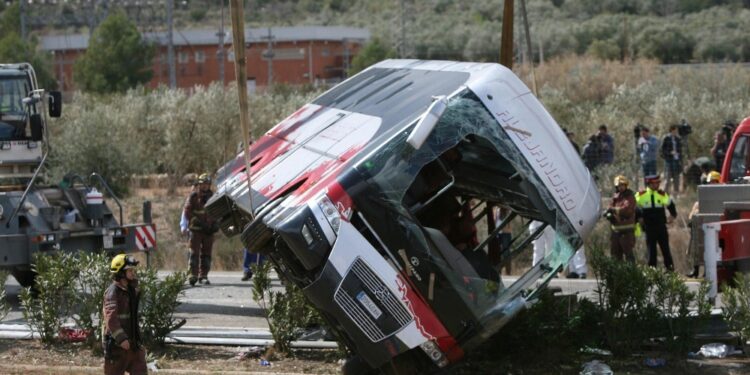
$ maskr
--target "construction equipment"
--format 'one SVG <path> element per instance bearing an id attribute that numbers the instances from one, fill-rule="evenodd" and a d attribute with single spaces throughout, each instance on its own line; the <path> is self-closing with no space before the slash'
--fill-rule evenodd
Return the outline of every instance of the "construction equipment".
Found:
<path id="1" fill-rule="evenodd" d="M 722 170 L 720 184 L 707 184 L 698 187 L 699 212 L 694 218 L 691 234 L 698 244 L 702 244 L 707 278 L 712 284 L 710 297 L 715 297 L 718 292 L 720 284 L 731 284 L 736 272 L 750 273 L 750 242 L 747 237 L 750 232 L 750 117 L 743 120 L 735 130 L 727 151 Z"/>
<path id="2" fill-rule="evenodd" d="M 60 92 L 54 91 L 47 92 L 38 86 L 35 71 L 29 63 L 0 64 L 0 269 L 11 271 L 22 286 L 32 286 L 34 274 L 31 265 L 35 254 L 84 251 L 104 251 L 111 254 L 154 249 L 156 244 L 155 227 L 150 222 L 150 207 L 144 207 L 144 224 L 123 225 L 122 205 L 103 177 L 95 173 L 86 178 L 73 174 L 68 174 L 60 185 L 46 185 L 42 183 L 42 172 L 50 151 L 48 124 L 48 117 L 59 117 L 62 112 L 62 97 Z M 119 208 L 117 217 L 111 211 L 98 188 L 106 192 Z"/>

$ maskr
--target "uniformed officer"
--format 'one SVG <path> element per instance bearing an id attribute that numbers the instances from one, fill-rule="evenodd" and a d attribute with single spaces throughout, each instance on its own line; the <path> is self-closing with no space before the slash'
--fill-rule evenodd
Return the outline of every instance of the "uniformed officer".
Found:
<path id="1" fill-rule="evenodd" d="M 214 233 L 218 231 L 218 227 L 214 221 L 208 216 L 204 206 L 213 194 L 211 190 L 211 177 L 205 173 L 198 177 L 198 188 L 191 192 L 186 202 L 184 209 L 184 214 L 188 222 L 188 226 L 190 233 L 190 249 L 189 266 L 191 275 L 188 282 L 192 286 L 199 282 L 202 284 L 210 284 L 207 276 L 211 265 L 212 250 Z"/>
<path id="2" fill-rule="evenodd" d="M 645 177 L 646 189 L 638 192 L 635 199 L 638 207 L 641 211 L 641 225 L 646 234 L 646 240 L 649 253 L 649 265 L 653 267 L 657 266 L 657 257 L 656 248 L 657 242 L 661 249 L 664 260 L 665 267 L 670 270 L 674 269 L 672 258 L 669 245 L 669 238 L 666 224 L 671 223 L 677 215 L 676 209 L 674 203 L 669 195 L 658 187 L 661 183 L 659 175 L 650 175 Z M 665 209 L 669 210 L 670 218 L 666 216 Z"/>
<path id="3" fill-rule="evenodd" d="M 110 270 L 113 280 L 112 284 L 108 287 L 104 295 L 103 312 L 103 347 L 105 354 L 104 375 L 120 375 L 127 372 L 132 375 L 147 374 L 145 351 L 140 342 L 140 334 L 138 320 L 138 303 L 140 296 L 135 270 L 138 263 L 133 257 L 120 254 L 111 261 Z"/>

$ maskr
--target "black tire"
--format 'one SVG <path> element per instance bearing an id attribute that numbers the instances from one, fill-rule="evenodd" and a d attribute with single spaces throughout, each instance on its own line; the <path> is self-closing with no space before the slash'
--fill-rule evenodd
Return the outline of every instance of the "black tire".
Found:
<path id="1" fill-rule="evenodd" d="M 16 269 L 12 271 L 12 275 L 22 287 L 33 287 L 36 274 L 33 270 L 22 270 Z"/>

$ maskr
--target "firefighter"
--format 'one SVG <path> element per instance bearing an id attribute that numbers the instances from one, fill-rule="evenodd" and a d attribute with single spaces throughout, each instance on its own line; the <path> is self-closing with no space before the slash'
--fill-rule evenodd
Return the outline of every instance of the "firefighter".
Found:
<path id="1" fill-rule="evenodd" d="M 104 371 L 105 375 L 123 374 L 127 371 L 131 375 L 147 374 L 145 350 L 141 346 L 138 319 L 138 305 L 140 294 L 135 271 L 138 261 L 131 257 L 121 253 L 111 260 L 110 271 L 113 281 L 104 294 L 103 313 L 103 347 L 105 355 Z"/>
<path id="2" fill-rule="evenodd" d="M 637 206 L 641 211 L 641 226 L 646 234 L 646 240 L 649 253 L 649 265 L 653 267 L 657 266 L 657 257 L 656 248 L 657 242 L 661 249 L 664 260 L 665 267 L 669 270 L 673 270 L 674 267 L 669 245 L 669 238 L 666 225 L 671 223 L 677 215 L 676 209 L 674 203 L 669 195 L 659 188 L 660 182 L 660 175 L 650 175 L 645 178 L 646 189 L 638 192 L 635 197 Z M 670 212 L 670 218 L 665 215 L 665 208 Z"/>
<path id="3" fill-rule="evenodd" d="M 629 188 L 629 181 L 625 176 L 619 175 L 614 178 L 614 185 L 616 190 L 606 213 L 606 218 L 610 222 L 611 232 L 611 239 L 610 248 L 612 257 L 619 260 L 626 260 L 631 263 L 635 263 L 635 258 L 633 253 L 633 249 L 635 244 L 635 218 L 636 204 L 634 192 Z"/>
<path id="4" fill-rule="evenodd" d="M 205 211 L 205 205 L 212 195 L 211 186 L 211 177 L 206 173 L 200 175 L 197 181 L 199 187 L 190 193 L 184 208 L 184 214 L 187 219 L 190 236 L 189 242 L 190 248 L 189 266 L 191 275 L 189 279 L 190 286 L 194 286 L 197 282 L 208 285 L 210 283 L 207 277 L 210 267 L 214 233 L 219 229 L 216 223 L 209 217 Z"/>

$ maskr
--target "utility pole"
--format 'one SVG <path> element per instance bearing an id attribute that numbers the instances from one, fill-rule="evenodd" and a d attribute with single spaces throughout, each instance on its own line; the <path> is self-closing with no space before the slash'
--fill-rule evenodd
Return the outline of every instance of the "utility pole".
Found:
<path id="1" fill-rule="evenodd" d="M 526 44 L 528 53 L 528 57 L 530 64 L 532 83 L 532 87 L 534 95 L 538 97 L 537 85 L 534 67 L 533 53 L 530 34 L 530 30 L 527 16 L 526 7 L 526 0 L 521 0 L 521 8 L 523 19 L 525 35 Z"/>
<path id="2" fill-rule="evenodd" d="M 347 78 L 350 67 L 350 56 L 349 43 L 348 39 L 344 38 L 343 37 L 342 41 L 344 45 L 344 70 L 343 74 L 344 78 Z"/>
<path id="3" fill-rule="evenodd" d="M 175 89 L 177 85 L 176 83 L 175 60 L 174 52 L 173 35 L 173 12 L 174 0 L 167 0 L 167 22 L 168 26 L 167 37 L 167 59 L 169 74 L 169 86 L 171 89 Z"/>
<path id="4" fill-rule="evenodd" d="M 19 8 L 20 16 L 20 22 L 21 34 L 22 40 L 26 41 L 27 37 L 26 28 L 26 1 L 28 0 L 19 0 L 20 4 Z"/>
<path id="5" fill-rule="evenodd" d="M 400 0 L 400 33 L 399 54 L 399 58 L 406 58 L 406 43 L 405 20 L 405 0 Z"/>
<path id="6" fill-rule="evenodd" d="M 509 69 L 512 69 L 513 61 L 513 26 L 514 4 L 514 0 L 504 0 L 504 6 L 502 24 L 501 44 L 500 49 L 500 63 Z"/>
<path id="7" fill-rule="evenodd" d="M 251 158 L 249 146 L 250 142 L 251 127 L 248 109 L 247 79 L 245 51 L 245 40 L 244 13 L 242 0 L 230 0 L 230 9 L 232 22 L 233 40 L 235 75 L 237 82 L 240 116 L 240 121 L 242 129 L 242 137 L 244 145 L 244 156 L 246 177 L 250 198 L 250 210 L 251 218 L 255 219 L 254 211 L 252 201 L 251 172 Z"/>
<path id="8" fill-rule="evenodd" d="M 219 31 L 217 35 L 219 39 L 219 44 L 217 54 L 219 74 L 219 78 L 223 86 L 225 85 L 225 63 L 224 42 L 226 34 L 224 28 L 224 11 L 225 9 L 223 0 L 219 0 L 221 1 L 221 16 L 220 27 Z"/>
<path id="9" fill-rule="evenodd" d="M 267 86 L 270 87 L 273 83 L 273 61 L 275 54 L 273 50 L 273 44 L 274 38 L 271 27 L 268 27 L 268 33 L 265 39 L 267 39 L 267 49 L 264 55 L 268 62 L 268 79 Z"/>

